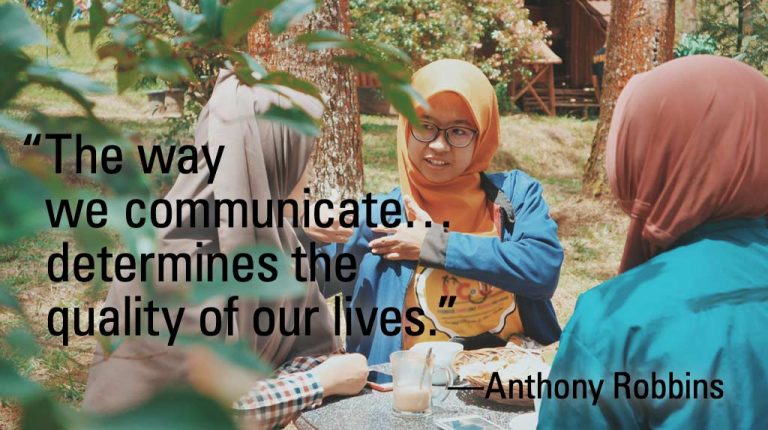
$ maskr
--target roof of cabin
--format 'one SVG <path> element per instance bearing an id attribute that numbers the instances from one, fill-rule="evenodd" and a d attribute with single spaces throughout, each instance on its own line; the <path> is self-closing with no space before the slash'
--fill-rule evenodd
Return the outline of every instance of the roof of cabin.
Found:
<path id="1" fill-rule="evenodd" d="M 579 0 L 591 14 L 600 20 L 601 20 L 606 28 L 610 21 L 611 1 L 599 0 Z"/>
<path id="2" fill-rule="evenodd" d="M 546 43 L 539 41 L 535 41 L 533 47 L 533 52 L 536 58 L 536 59 L 529 63 L 544 64 L 561 64 L 562 60 Z"/>

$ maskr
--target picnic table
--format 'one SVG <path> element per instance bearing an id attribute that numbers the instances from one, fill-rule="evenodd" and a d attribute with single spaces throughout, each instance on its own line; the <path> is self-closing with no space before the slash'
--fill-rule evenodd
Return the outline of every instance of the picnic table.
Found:
<path id="1" fill-rule="evenodd" d="M 469 415 L 478 415 L 505 429 L 509 429 L 509 423 L 515 416 L 533 411 L 533 407 L 524 408 L 492 402 L 468 390 L 452 390 L 446 400 L 432 407 L 432 414 L 426 417 L 406 418 L 395 416 L 392 411 L 393 392 L 378 392 L 366 387 L 362 393 L 356 396 L 326 400 L 324 405 L 314 410 L 306 412 L 294 423 L 299 430 L 334 429 L 401 429 L 437 429 L 434 420 Z M 371 367 L 388 374 L 388 365 Z"/>
<path id="2" fill-rule="evenodd" d="M 533 47 L 534 59 L 530 59 L 522 61 L 531 72 L 531 77 L 522 79 L 520 82 L 513 82 L 512 86 L 514 90 L 513 94 L 511 98 L 514 104 L 518 99 L 529 93 L 538 104 L 544 112 L 551 116 L 556 114 L 556 105 L 554 74 L 554 65 L 562 63 L 562 59 L 553 52 L 549 46 L 545 43 L 539 41 L 534 43 Z M 545 84 L 546 96 L 543 98 L 538 92 L 538 84 Z"/>

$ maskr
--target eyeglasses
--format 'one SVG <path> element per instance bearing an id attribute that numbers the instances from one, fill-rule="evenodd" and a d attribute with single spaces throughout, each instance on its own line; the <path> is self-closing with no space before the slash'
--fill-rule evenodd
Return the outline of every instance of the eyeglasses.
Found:
<path id="1" fill-rule="evenodd" d="M 421 129 L 417 129 L 411 126 L 411 135 L 418 141 L 424 143 L 430 143 L 436 140 L 442 131 L 447 143 L 452 146 L 458 148 L 464 148 L 470 145 L 478 132 L 470 128 L 458 126 L 450 127 L 444 129 L 430 123 L 424 122 Z"/>

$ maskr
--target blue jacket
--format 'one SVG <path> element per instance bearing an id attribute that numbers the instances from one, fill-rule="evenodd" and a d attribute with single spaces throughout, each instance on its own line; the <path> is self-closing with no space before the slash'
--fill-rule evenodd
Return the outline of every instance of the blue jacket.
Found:
<path id="1" fill-rule="evenodd" d="M 768 219 L 738 219 L 706 223 L 687 233 L 669 250 L 581 295 L 564 333 L 549 377 L 549 381 L 578 379 L 605 382 L 598 398 L 544 398 L 540 408 L 539 429 L 644 429 L 648 428 L 743 429 L 768 429 L 768 333 Z"/>
<path id="2" fill-rule="evenodd" d="M 556 288 L 563 259 L 563 251 L 557 236 L 557 225 L 549 215 L 549 209 L 543 198 L 541 185 L 523 172 L 515 171 L 492 174 L 485 176 L 486 193 L 494 203 L 508 206 L 514 221 L 503 229 L 502 237 L 485 237 L 453 232 L 439 233 L 431 239 L 432 247 L 440 247 L 441 261 L 424 265 L 439 266 L 456 275 L 485 282 L 515 294 L 518 308 L 526 335 L 544 344 L 549 344 L 559 339 L 561 331 L 550 299 Z M 318 282 L 326 297 L 340 292 L 352 298 L 346 305 L 355 317 L 356 308 L 361 309 L 367 321 L 372 310 L 377 307 L 379 311 L 388 307 L 402 309 L 406 292 L 417 263 L 413 261 L 405 262 L 389 261 L 370 253 L 368 242 L 380 236 L 371 231 L 362 215 L 360 225 L 346 244 L 326 246 L 323 251 L 335 256 L 341 252 L 353 254 L 358 262 L 357 278 L 350 282 Z M 402 335 L 389 336 L 384 334 L 377 318 L 373 333 L 367 336 L 363 335 L 356 317 L 351 331 L 347 333 L 347 351 L 360 353 L 367 356 L 370 364 L 388 362 L 390 353 L 402 349 Z M 379 224 L 379 206 L 384 199 L 398 199 L 402 203 L 400 189 L 396 188 L 386 195 L 376 197 L 377 203 L 371 209 L 373 223 Z M 398 218 L 406 220 L 402 212 L 388 221 Z"/>

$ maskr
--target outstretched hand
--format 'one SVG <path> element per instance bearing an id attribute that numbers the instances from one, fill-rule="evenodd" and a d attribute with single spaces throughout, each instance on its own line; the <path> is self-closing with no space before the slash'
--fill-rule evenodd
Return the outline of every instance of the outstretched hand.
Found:
<path id="1" fill-rule="evenodd" d="M 427 222 L 431 223 L 432 219 L 427 212 L 420 208 L 411 196 L 406 195 L 403 199 L 406 207 L 410 213 L 414 215 L 413 226 L 409 228 L 406 224 L 402 224 L 394 228 L 380 227 L 376 227 L 371 230 L 377 233 L 384 233 L 389 235 L 371 241 L 369 245 L 373 254 L 382 255 L 383 258 L 390 260 L 410 260 L 417 261 L 420 255 L 422 245 L 429 229 Z"/>

